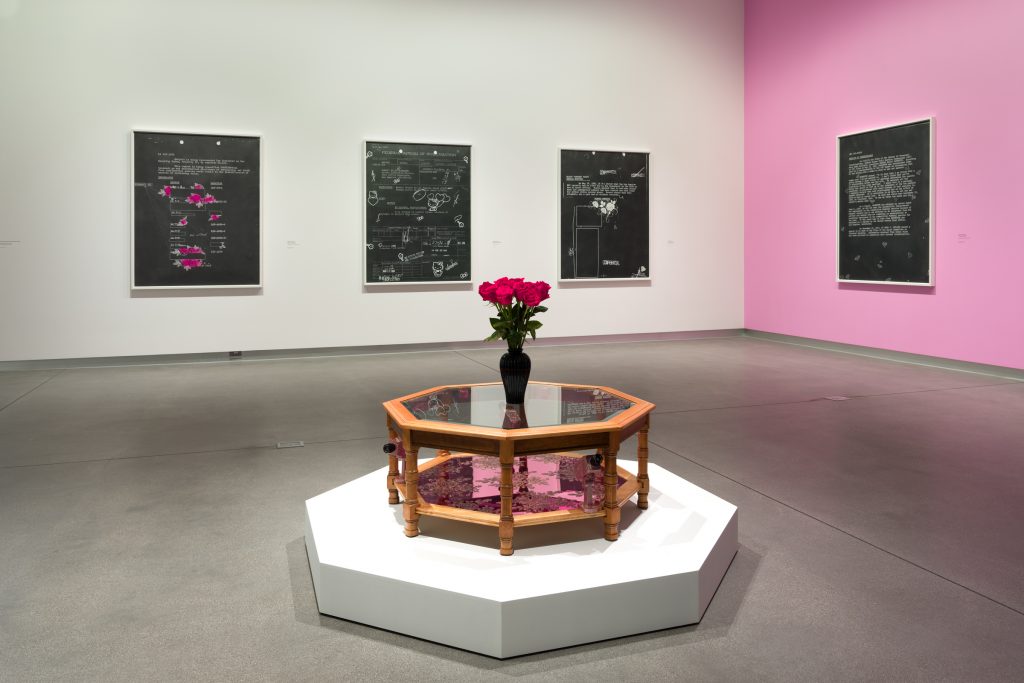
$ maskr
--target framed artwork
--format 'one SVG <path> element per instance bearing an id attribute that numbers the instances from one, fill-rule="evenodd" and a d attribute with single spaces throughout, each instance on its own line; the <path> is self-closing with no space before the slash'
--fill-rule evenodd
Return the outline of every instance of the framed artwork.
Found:
<path id="1" fill-rule="evenodd" d="M 131 285 L 133 289 L 257 288 L 262 286 L 261 159 L 261 138 L 257 135 L 228 135 L 134 130 L 132 134 L 132 182 Z"/>
<path id="2" fill-rule="evenodd" d="M 837 140 L 837 224 L 836 276 L 839 283 L 865 283 L 889 285 L 934 286 L 933 163 L 933 118 L 904 124 L 839 136 Z"/>
<path id="3" fill-rule="evenodd" d="M 560 204 L 559 279 L 563 281 L 588 280 L 621 280 L 651 277 L 649 251 L 649 152 L 602 151 L 562 149 L 560 153 Z"/>
<path id="4" fill-rule="evenodd" d="M 366 141 L 364 151 L 364 285 L 403 284 L 457 284 L 472 282 L 471 253 L 471 146 L 467 144 L 446 144 Z"/>

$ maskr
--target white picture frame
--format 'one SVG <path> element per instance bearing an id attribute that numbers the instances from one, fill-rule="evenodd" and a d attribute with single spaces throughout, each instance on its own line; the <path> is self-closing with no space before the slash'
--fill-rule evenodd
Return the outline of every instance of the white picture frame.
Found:
<path id="1" fill-rule="evenodd" d="M 935 287 L 935 118 L 931 116 L 885 126 L 844 133 L 836 136 L 836 198 L 835 231 L 835 279 L 838 284 L 860 284 L 905 287 Z M 928 243 L 926 252 L 928 256 L 927 273 L 927 281 L 910 281 L 883 279 L 844 278 L 842 271 L 842 246 L 844 229 L 842 211 L 843 201 L 842 144 L 845 139 L 866 135 L 876 134 L 923 124 L 928 125 L 928 158 L 926 167 L 928 171 L 927 232 Z"/>
<path id="2" fill-rule="evenodd" d="M 562 145 L 557 149 L 558 189 L 556 200 L 557 232 L 557 256 L 556 260 L 557 282 L 561 284 L 580 283 L 653 282 L 651 255 L 652 239 L 650 217 L 650 186 L 651 152 L 647 149 L 613 149 Z M 643 167 L 646 196 L 643 208 L 643 225 L 646 235 L 647 262 L 637 265 L 637 272 L 627 277 L 618 277 L 582 276 L 578 275 L 575 249 L 577 245 L 572 243 L 573 254 L 569 254 L 569 245 L 565 242 L 566 198 L 562 195 L 565 191 L 565 171 L 563 163 L 566 152 L 619 155 L 625 158 L 631 155 L 644 155 Z M 573 277 L 565 277 L 565 261 L 568 257 L 574 259 Z M 574 217 L 572 230 L 575 236 L 577 232 Z M 641 266 L 645 274 L 639 275 Z M 601 267 L 599 256 L 598 273 Z"/>
<path id="3" fill-rule="evenodd" d="M 473 283 L 473 226 L 472 177 L 473 165 L 472 154 L 473 144 L 468 142 L 406 139 L 398 140 L 387 138 L 365 138 L 362 143 L 361 171 L 362 179 L 361 203 L 363 208 L 360 235 L 360 245 L 362 265 L 362 283 L 364 287 L 421 287 L 428 286 L 432 288 L 464 287 Z M 371 252 L 380 245 L 370 238 L 372 210 L 370 195 L 370 183 L 374 182 L 367 171 L 368 160 L 372 151 L 370 147 L 382 145 L 399 146 L 436 147 L 434 151 L 458 148 L 467 150 L 467 189 L 470 197 L 452 196 L 453 208 L 460 202 L 467 203 L 469 208 L 468 214 L 452 214 L 453 221 L 460 221 L 464 224 L 457 227 L 466 230 L 466 254 L 470 260 L 467 270 L 456 270 L 457 277 L 451 279 L 431 278 L 423 277 L 393 281 L 371 280 L 370 267 Z"/>

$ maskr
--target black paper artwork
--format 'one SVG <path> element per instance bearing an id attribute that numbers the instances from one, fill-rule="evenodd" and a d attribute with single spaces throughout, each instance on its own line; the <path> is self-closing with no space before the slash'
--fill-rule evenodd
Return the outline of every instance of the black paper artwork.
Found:
<path id="1" fill-rule="evenodd" d="M 365 142 L 365 284 L 463 282 L 471 281 L 471 199 L 470 188 L 471 148 L 467 145 L 378 142 Z"/>
<path id="2" fill-rule="evenodd" d="M 647 278 L 651 277 L 649 255 L 649 153 L 576 150 L 561 150 L 560 179 L 560 274 L 561 280 Z"/>
<path id="3" fill-rule="evenodd" d="M 136 131 L 133 135 L 133 264 L 132 285 L 136 288 L 235 287 L 259 287 L 261 282 L 260 175 L 260 139 L 256 137 L 144 132 Z"/>
<path id="4" fill-rule="evenodd" d="M 899 284 L 932 284 L 931 120 L 917 122 L 839 137 L 838 145 L 838 222 L 837 277 L 839 281 Z"/>

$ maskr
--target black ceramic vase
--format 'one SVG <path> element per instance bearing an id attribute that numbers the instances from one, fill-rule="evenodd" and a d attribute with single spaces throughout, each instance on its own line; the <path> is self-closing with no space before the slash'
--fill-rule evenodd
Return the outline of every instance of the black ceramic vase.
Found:
<path id="1" fill-rule="evenodd" d="M 529 356 L 523 352 L 522 348 L 511 349 L 502 356 L 499 363 L 500 373 L 505 392 L 506 404 L 523 404 L 531 369 L 531 362 Z"/>

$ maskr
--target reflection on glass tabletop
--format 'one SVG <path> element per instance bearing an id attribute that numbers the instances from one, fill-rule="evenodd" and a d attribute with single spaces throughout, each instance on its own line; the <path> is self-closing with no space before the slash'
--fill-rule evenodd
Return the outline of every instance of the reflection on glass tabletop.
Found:
<path id="1" fill-rule="evenodd" d="M 403 401 L 402 405 L 420 420 L 447 422 L 494 428 L 515 429 L 599 422 L 605 421 L 632 407 L 635 403 L 600 388 L 529 383 L 523 405 L 506 404 L 503 386 L 499 383 L 448 387 Z"/>

